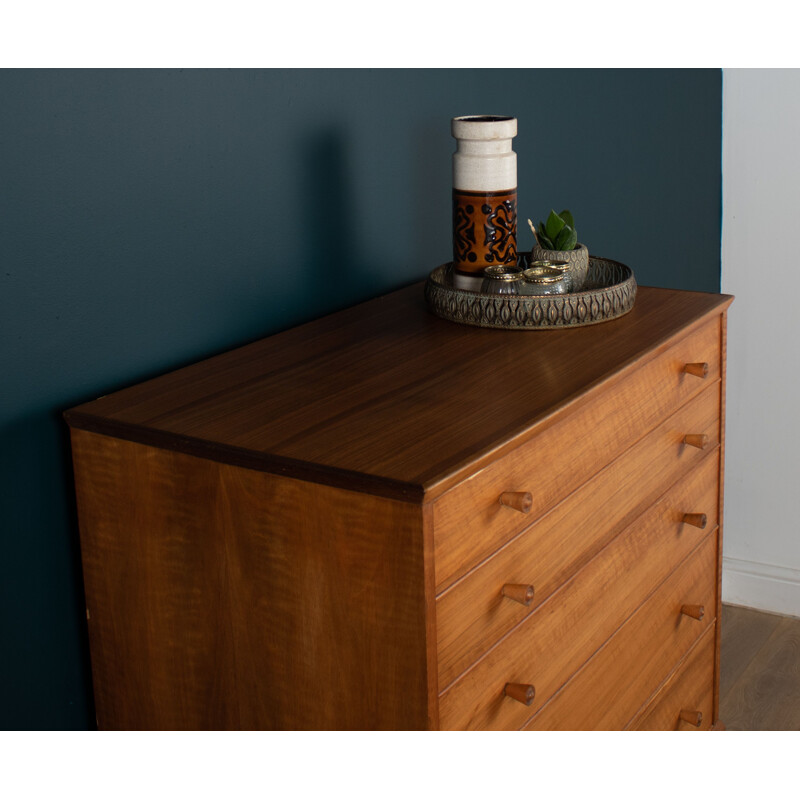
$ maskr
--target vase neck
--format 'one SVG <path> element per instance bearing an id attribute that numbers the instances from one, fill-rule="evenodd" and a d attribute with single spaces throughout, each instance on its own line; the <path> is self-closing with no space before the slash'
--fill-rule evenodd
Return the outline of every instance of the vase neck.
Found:
<path id="1" fill-rule="evenodd" d="M 457 139 L 457 151 L 462 154 L 470 156 L 489 156 L 512 152 L 512 139 L 507 139 L 478 140 L 468 139 Z"/>

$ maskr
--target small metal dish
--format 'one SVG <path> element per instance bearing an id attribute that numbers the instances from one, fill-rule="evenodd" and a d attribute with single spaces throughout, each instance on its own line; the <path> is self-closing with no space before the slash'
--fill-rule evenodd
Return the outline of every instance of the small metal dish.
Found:
<path id="1" fill-rule="evenodd" d="M 540 267 L 546 267 L 559 270 L 563 275 L 567 293 L 571 292 L 574 287 L 573 273 L 570 263 L 566 261 L 552 260 L 539 260 L 530 262 L 528 269 Z"/>
<path id="2" fill-rule="evenodd" d="M 516 295 L 521 293 L 520 287 L 524 282 L 524 277 L 522 269 L 516 266 L 506 265 L 493 265 L 484 269 L 484 281 L 481 286 L 481 292 L 487 294 Z"/>
<path id="3" fill-rule="evenodd" d="M 524 281 L 519 290 L 520 294 L 537 296 L 541 295 L 566 294 L 569 290 L 567 283 L 567 276 L 564 270 L 548 265 L 536 265 L 523 271 Z"/>

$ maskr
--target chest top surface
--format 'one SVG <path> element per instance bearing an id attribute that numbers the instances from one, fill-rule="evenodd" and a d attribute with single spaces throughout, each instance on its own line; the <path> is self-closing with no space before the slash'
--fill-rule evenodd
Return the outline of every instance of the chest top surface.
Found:
<path id="1" fill-rule="evenodd" d="M 242 466 L 410 500 L 436 496 L 510 442 L 526 438 L 538 424 L 581 400 L 588 390 L 646 359 L 694 324 L 722 311 L 732 298 L 722 295 L 640 287 L 633 311 L 617 320 L 583 328 L 535 331 L 483 330 L 438 319 L 426 309 L 421 283 L 400 290 L 78 406 L 65 414 L 70 426 Z"/>

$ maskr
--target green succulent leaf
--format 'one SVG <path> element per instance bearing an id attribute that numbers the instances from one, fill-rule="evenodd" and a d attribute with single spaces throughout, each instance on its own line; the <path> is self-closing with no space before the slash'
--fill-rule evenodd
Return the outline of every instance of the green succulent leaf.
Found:
<path id="1" fill-rule="evenodd" d="M 539 246 L 545 249 L 553 249 L 553 244 L 549 236 L 547 235 L 544 223 L 540 221 L 539 224 L 537 233 L 538 237 Z"/>
<path id="2" fill-rule="evenodd" d="M 548 237 L 551 241 L 555 241 L 565 224 L 564 220 L 552 209 L 545 225 L 545 230 Z"/>
<path id="3" fill-rule="evenodd" d="M 576 229 L 574 219 L 572 214 L 569 210 L 565 209 L 559 215 L 566 225 L 570 226 L 571 228 Z"/>
<path id="4" fill-rule="evenodd" d="M 577 242 L 577 233 L 572 227 L 565 225 L 560 232 L 555 242 L 555 249 L 560 250 L 573 250 Z"/>
<path id="5" fill-rule="evenodd" d="M 544 223 L 540 222 L 538 230 L 538 240 L 539 246 L 545 249 L 553 249 L 553 243 L 549 237 L 546 232 Z"/>

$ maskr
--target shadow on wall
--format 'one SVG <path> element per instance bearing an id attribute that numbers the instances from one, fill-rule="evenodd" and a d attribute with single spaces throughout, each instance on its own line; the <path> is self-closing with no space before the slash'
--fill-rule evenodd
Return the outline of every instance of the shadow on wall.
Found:
<path id="1" fill-rule="evenodd" d="M 414 265 L 425 275 L 452 258 L 452 192 L 452 155 L 456 148 L 455 140 L 449 136 L 447 121 L 436 119 L 415 127 L 412 138 L 412 151 L 410 167 L 412 172 L 411 191 L 412 212 L 409 218 L 412 230 Z"/>
<path id="2" fill-rule="evenodd" d="M 2 716 L 4 728 L 26 730 L 74 729 L 76 715 L 84 714 L 86 728 L 95 726 L 88 654 L 88 643 L 69 434 L 60 409 L 37 412 L 17 419 L 0 429 L 0 484 L 2 491 L 5 560 L 17 568 L 4 571 L 0 592 L 0 628 L 5 642 L 13 642 L 15 647 L 3 647 L 0 672 L 7 690 Z M 26 679 L 36 686 L 41 700 L 32 708 L 24 693 L 7 684 L 13 678 L 12 660 L 26 665 Z M 52 652 L 61 654 L 57 662 L 52 658 Z"/>
<path id="3" fill-rule="evenodd" d="M 300 216 L 304 218 L 304 234 L 306 292 L 323 297 L 337 308 L 352 303 L 352 297 L 371 297 L 382 288 L 385 281 L 377 271 L 369 268 L 359 248 L 361 209 L 371 198 L 355 196 L 350 177 L 352 170 L 348 164 L 345 137 L 340 131 L 330 130 L 316 133 L 305 142 L 302 163 Z M 276 231 L 282 231 L 283 225 L 277 220 Z"/>

